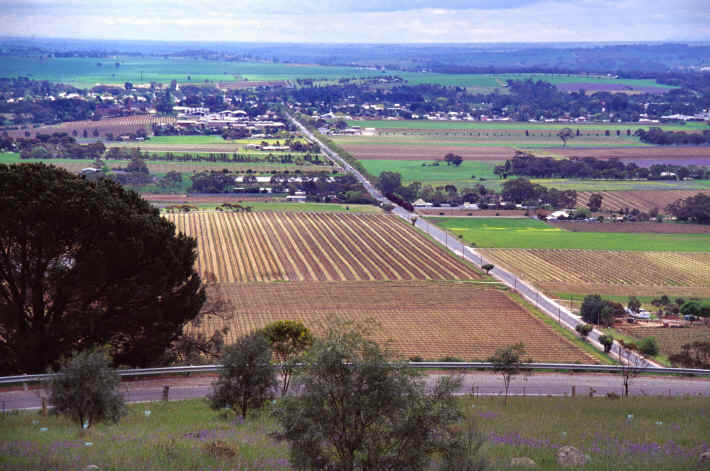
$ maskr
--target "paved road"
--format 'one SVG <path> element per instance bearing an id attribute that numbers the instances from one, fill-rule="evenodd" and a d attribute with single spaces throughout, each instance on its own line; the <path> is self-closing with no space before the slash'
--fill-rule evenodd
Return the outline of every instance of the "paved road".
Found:
<path id="1" fill-rule="evenodd" d="M 558 396 L 571 395 L 573 386 L 577 395 L 587 395 L 604 396 L 609 393 L 623 394 L 622 376 L 618 375 L 604 374 L 581 374 L 535 373 L 528 376 L 518 376 L 513 379 L 510 394 L 520 396 Z M 121 388 L 127 401 L 133 402 L 161 401 L 164 384 L 170 384 L 169 399 L 174 400 L 203 398 L 212 390 L 211 384 L 215 377 L 211 375 L 201 375 L 192 377 L 166 378 L 154 378 L 122 383 Z M 664 377 L 644 376 L 632 380 L 630 390 L 631 395 L 675 396 L 700 395 L 710 397 L 710 380 L 697 378 Z M 503 395 L 503 384 L 500 376 L 489 372 L 468 372 L 461 375 L 462 385 L 457 394 Z M 40 389 L 21 390 L 17 389 L 12 391 L 0 391 L 0 410 L 24 409 L 41 407 L 41 397 L 48 395 Z M 439 377 L 449 373 L 431 373 L 426 375 L 428 384 L 433 384 Z"/>
<path id="2" fill-rule="evenodd" d="M 561 305 L 546 296 L 539 290 L 520 279 L 514 274 L 496 266 L 490 274 L 508 286 L 516 290 L 524 297 L 561 324 L 574 331 L 576 326 L 583 323 L 580 318 Z M 393 213 L 411 223 L 416 216 L 415 226 L 428 234 L 433 238 L 453 252 L 480 267 L 489 262 L 475 249 L 465 246 L 462 242 L 423 218 L 410 213 L 396 204 Z M 294 124 L 310 139 L 318 143 L 326 156 L 352 174 L 362 183 L 372 197 L 381 202 L 390 202 L 358 171 L 350 165 L 315 136 L 311 131 L 286 112 L 287 117 Z M 641 367 L 653 368 L 661 366 L 632 352 L 627 351 L 624 360 L 628 359 L 629 364 Z M 588 336 L 591 343 L 599 350 L 604 350 L 598 339 L 602 333 L 595 328 Z M 611 351 L 615 357 L 619 357 L 621 346 L 615 341 Z"/>

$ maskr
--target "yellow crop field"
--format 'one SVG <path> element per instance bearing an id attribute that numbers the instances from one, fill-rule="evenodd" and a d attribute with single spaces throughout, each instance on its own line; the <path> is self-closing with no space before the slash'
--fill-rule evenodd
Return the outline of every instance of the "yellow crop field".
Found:
<path id="1" fill-rule="evenodd" d="M 423 280 L 463 280 L 480 278 L 474 270 L 436 246 L 411 227 L 394 216 L 344 213 L 299 213 L 279 212 L 245 213 L 200 212 L 185 214 L 165 214 L 166 218 L 175 223 L 177 230 L 197 239 L 199 256 L 196 266 L 203 277 L 219 283 L 272 281 Z"/>
<path id="2" fill-rule="evenodd" d="M 485 360 L 499 348 L 519 342 L 524 342 L 528 356 L 535 361 L 548 362 L 574 362 L 591 363 L 594 359 L 514 302 L 505 291 L 465 282 L 443 281 L 407 281 L 385 282 L 348 281 L 336 282 L 235 283 L 217 285 L 211 295 L 220 295 L 231 304 L 231 310 L 220 316 L 208 316 L 195 330 L 208 335 L 224 327 L 229 327 L 230 331 L 226 339 L 229 344 L 240 336 L 263 327 L 272 321 L 288 319 L 301 321 L 317 334 L 322 332 L 329 317 L 370 322 L 373 328 L 373 339 L 382 344 L 389 341 L 389 347 L 404 358 L 419 356 L 425 359 L 436 360 L 446 356 L 454 356 L 466 360 Z"/>

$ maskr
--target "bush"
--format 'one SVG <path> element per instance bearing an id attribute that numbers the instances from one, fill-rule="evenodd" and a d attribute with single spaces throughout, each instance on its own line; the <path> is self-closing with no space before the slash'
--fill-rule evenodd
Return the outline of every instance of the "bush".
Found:
<path id="1" fill-rule="evenodd" d="M 116 372 L 109 367 L 111 360 L 105 352 L 98 351 L 88 352 L 80 353 L 66 363 L 60 370 L 57 377 L 50 382 L 50 404 L 54 406 L 56 412 L 66 415 L 81 426 L 91 427 L 94 423 L 104 421 L 117 423 L 125 413 L 125 409 L 123 397 L 117 390 L 120 383 L 120 378 Z"/>
<path id="2" fill-rule="evenodd" d="M 218 409 L 224 407 L 229 407 L 236 411 L 240 411 L 243 418 L 246 418 L 249 407 L 260 407 L 267 400 L 271 399 L 273 391 L 277 386 L 274 367 L 271 363 L 272 352 L 265 336 L 261 332 L 256 332 L 241 338 L 234 344 L 226 347 L 223 359 L 223 369 L 218 380 L 214 384 L 214 390 L 208 397 L 212 409 Z"/>
<path id="3" fill-rule="evenodd" d="M 297 373 L 297 380 L 302 386 L 302 394 L 282 399 L 275 415 L 283 430 L 278 435 L 289 442 L 291 463 L 295 469 L 370 470 L 391 469 L 422 470 L 428 467 L 433 455 L 456 457 L 466 456 L 467 462 L 473 462 L 473 457 L 462 449 L 467 443 L 455 426 L 462 418 L 453 393 L 460 382 L 447 377 L 428 389 L 419 374 L 403 364 L 393 363 L 393 358 L 372 341 L 365 339 L 363 331 L 347 323 L 330 326 L 325 338 L 316 340 L 304 359 L 303 366 Z"/>
<path id="4" fill-rule="evenodd" d="M 580 335 L 585 340 L 589 333 L 593 330 L 593 326 L 589 324 L 578 324 L 575 328 L 575 329 Z"/>
<path id="5" fill-rule="evenodd" d="M 600 345 L 601 343 L 604 348 L 604 353 L 609 353 L 613 344 L 613 337 L 610 335 L 601 335 L 600 337 L 599 335 L 599 339 Z"/>
<path id="6" fill-rule="evenodd" d="M 659 354 L 659 348 L 656 339 L 653 337 L 648 337 L 639 341 L 637 346 L 640 352 L 646 355 L 654 356 Z"/>

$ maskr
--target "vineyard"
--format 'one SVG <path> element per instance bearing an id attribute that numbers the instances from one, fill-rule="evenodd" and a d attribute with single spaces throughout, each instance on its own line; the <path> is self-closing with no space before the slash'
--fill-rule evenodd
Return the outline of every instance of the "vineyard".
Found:
<path id="1" fill-rule="evenodd" d="M 525 249 L 481 249 L 482 254 L 493 263 L 502 266 L 551 293 L 557 292 L 578 293 L 597 292 L 601 294 L 638 295 L 657 295 L 660 288 L 668 294 L 686 295 L 691 294 L 703 295 L 710 292 L 710 252 L 671 252 Z"/>
<path id="2" fill-rule="evenodd" d="M 29 132 L 32 137 L 38 134 L 50 134 L 59 132 L 63 132 L 73 136 L 74 130 L 78 134 L 74 137 L 83 138 L 85 130 L 88 137 L 96 137 L 96 131 L 100 137 L 105 137 L 106 133 L 111 133 L 117 137 L 123 134 L 134 133 L 140 129 L 147 130 L 150 134 L 150 129 L 153 124 L 172 124 L 176 121 L 174 117 L 167 116 L 145 115 L 133 115 L 131 116 L 112 118 L 106 118 L 96 121 L 87 120 L 83 121 L 64 122 L 57 125 L 46 126 L 8 131 L 9 137 L 25 137 L 25 132 Z"/>
<path id="3" fill-rule="evenodd" d="M 199 256 L 197 263 L 198 271 L 206 278 L 222 283 L 265 281 L 430 280 L 461 280 L 479 278 L 474 270 L 446 253 L 395 216 L 339 213 L 295 213 L 279 212 L 257 213 L 228 213 L 202 212 L 187 214 L 165 214 L 166 218 L 176 224 L 177 230 L 197 239 Z"/>
<path id="4" fill-rule="evenodd" d="M 215 288 L 232 307 L 231 312 L 218 316 L 211 316 L 192 329 L 208 335 L 224 326 L 231 328 L 226 340 L 228 344 L 238 337 L 276 320 L 287 319 L 299 320 L 317 333 L 322 333 L 328 319 L 335 316 L 345 319 L 365 321 L 373 328 L 373 339 L 383 344 L 390 340 L 390 348 L 404 357 L 419 356 L 425 359 L 437 360 L 447 356 L 454 356 L 466 360 L 485 360 L 499 348 L 522 341 L 529 357 L 536 361 L 549 362 L 574 362 L 591 363 L 594 359 L 560 336 L 540 320 L 531 315 L 508 297 L 505 291 L 481 287 L 471 283 L 430 281 L 399 281 L 386 283 L 368 282 L 310 282 L 222 284 Z"/>
<path id="5" fill-rule="evenodd" d="M 643 212 L 648 212 L 656 208 L 662 213 L 668 205 L 678 200 L 694 196 L 700 192 L 710 196 L 710 191 L 676 190 L 635 190 L 633 191 L 605 191 L 599 192 L 602 196 L 602 209 L 608 211 L 620 211 L 626 208 L 631 209 L 637 209 Z M 578 192 L 577 199 L 577 206 L 582 207 L 586 207 L 592 192 Z"/>
<path id="6" fill-rule="evenodd" d="M 660 353 L 668 355 L 680 353 L 682 345 L 698 341 L 710 341 L 710 327 L 699 326 L 695 326 L 687 328 L 674 328 L 652 327 L 626 325 L 618 329 L 627 334 L 638 339 L 642 339 L 648 337 L 655 337 L 658 342 Z"/>

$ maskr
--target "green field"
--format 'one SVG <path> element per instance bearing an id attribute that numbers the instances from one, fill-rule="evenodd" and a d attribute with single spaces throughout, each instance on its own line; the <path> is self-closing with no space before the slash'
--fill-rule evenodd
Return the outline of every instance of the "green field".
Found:
<path id="1" fill-rule="evenodd" d="M 710 234 L 654 234 L 630 233 L 574 232 L 566 231 L 531 218 L 511 218 L 507 219 L 495 218 L 435 217 L 427 219 L 435 224 L 461 238 L 468 243 L 475 243 L 477 247 L 494 248 L 551 249 L 625 250 L 662 251 L 677 251 L 686 252 L 707 251 L 710 246 Z"/>
<path id="2" fill-rule="evenodd" d="M 144 143 L 147 144 L 170 144 L 183 145 L 194 144 L 198 145 L 211 144 L 229 144 L 235 141 L 224 140 L 221 135 L 187 135 L 185 136 L 154 136 Z"/>
<path id="3" fill-rule="evenodd" d="M 458 167 L 442 163 L 438 166 L 431 166 L 432 160 L 418 160 L 414 161 L 396 160 L 360 160 L 368 172 L 374 175 L 378 175 L 384 171 L 393 171 L 401 174 L 403 182 L 408 183 L 416 181 L 426 184 L 434 183 L 469 184 L 477 183 L 479 178 L 494 179 L 498 178 L 493 172 L 495 165 L 502 165 L 505 161 L 465 161 Z"/>
<path id="4" fill-rule="evenodd" d="M 582 124 L 570 123 L 546 123 L 508 122 L 454 121 L 418 120 L 352 120 L 347 122 L 351 126 L 359 126 L 363 128 L 392 129 L 463 130 L 529 130 L 533 132 L 557 130 L 568 127 L 581 132 L 591 132 L 608 130 L 613 131 L 619 130 L 624 132 L 629 128 L 632 132 L 638 129 L 647 129 L 652 126 L 658 126 L 665 130 L 680 131 L 693 131 L 710 129 L 704 122 L 690 122 L 686 124 L 655 124 L 621 123 Z"/>
<path id="5" fill-rule="evenodd" d="M 539 74 L 451 74 L 391 71 L 378 71 L 367 68 L 255 62 L 240 62 L 177 58 L 120 56 L 108 58 L 61 58 L 5 56 L 0 67 L 0 77 L 25 76 L 35 80 L 45 80 L 68 83 L 81 87 L 103 84 L 145 83 L 156 82 L 165 83 L 175 80 L 181 83 L 196 83 L 228 81 L 247 79 L 251 81 L 292 81 L 303 78 L 331 81 L 341 78 L 370 77 L 380 76 L 386 73 L 400 77 L 413 85 L 426 83 L 466 87 L 472 91 L 488 93 L 496 89 L 505 92 L 505 82 L 510 79 L 521 80 L 530 79 L 547 81 L 553 84 L 571 83 L 606 84 L 652 87 L 662 90 L 675 87 L 658 84 L 653 80 L 631 79 L 616 79 L 599 76 Z M 593 90 L 594 86 L 585 86 L 589 90 Z"/>
<path id="6" fill-rule="evenodd" d="M 211 410 L 203 399 L 175 402 L 157 402 L 129 405 L 128 414 L 116 425 L 100 424 L 80 433 L 78 426 L 59 416 L 40 417 L 35 410 L 13 413 L 0 417 L 0 468 L 10 471 L 26 471 L 30 469 L 80 470 L 93 463 L 103 470 L 149 470 L 153 471 L 234 469 L 265 470 L 290 470 L 287 443 L 274 440 L 272 434 L 278 425 L 266 410 L 244 421 L 235 418 L 233 412 Z M 474 418 L 481 435 L 485 440 L 482 451 L 493 471 L 508 470 L 511 458 L 525 456 L 532 458 L 543 471 L 560 469 L 554 460 L 559 447 L 567 445 L 575 446 L 591 456 L 591 462 L 583 469 L 589 471 L 636 471 L 652 469 L 656 471 L 681 471 L 698 469 L 698 456 L 708 449 L 707 430 L 710 413 L 707 398 L 635 397 L 626 401 L 582 397 L 587 392 L 578 386 L 576 398 L 510 398 L 506 406 L 500 398 L 459 398 L 458 402 L 465 415 Z M 208 454 L 207 445 L 218 440 L 237 453 L 233 458 L 218 458 Z M 618 377 L 620 390 L 623 381 Z"/>
<path id="7" fill-rule="evenodd" d="M 264 202 L 244 201 L 239 205 L 249 207 L 256 212 L 268 211 L 291 212 L 351 212 L 356 213 L 379 214 L 383 210 L 377 206 L 361 204 L 347 204 L 299 202 Z M 190 205 L 206 211 L 213 210 L 222 203 L 197 203 Z M 163 207 L 175 204 L 185 204 L 178 201 L 174 203 L 166 203 L 162 202 L 155 205 Z M 235 194 L 227 194 L 230 199 L 234 198 Z"/>

